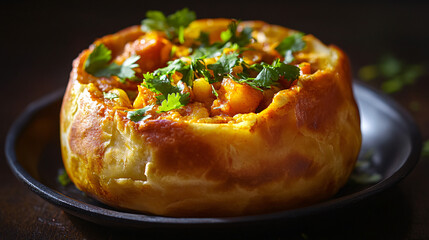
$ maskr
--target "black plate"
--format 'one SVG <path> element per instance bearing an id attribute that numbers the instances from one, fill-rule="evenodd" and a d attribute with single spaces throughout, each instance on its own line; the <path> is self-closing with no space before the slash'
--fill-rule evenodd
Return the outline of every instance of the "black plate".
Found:
<path id="1" fill-rule="evenodd" d="M 69 213 L 89 221 L 105 225 L 110 225 L 145 228 L 152 227 L 211 227 L 254 224 L 265 224 L 275 221 L 292 221 L 350 205 L 382 191 L 400 181 L 411 171 L 418 161 L 421 148 L 421 140 L 417 127 L 407 112 L 391 99 L 359 82 L 354 82 L 354 88 L 355 94 L 360 108 L 362 123 L 363 142 L 360 159 L 371 160 L 365 164 L 364 172 L 376 177 L 376 182 L 363 184 L 350 181 L 330 200 L 307 207 L 268 214 L 238 217 L 222 218 L 175 218 L 150 215 L 117 210 L 91 199 L 75 188 L 73 184 L 63 187 L 57 181 L 58 171 L 63 168 L 60 151 L 59 134 L 59 112 L 63 90 L 59 90 L 44 98 L 29 105 L 22 115 L 14 123 L 8 134 L 6 142 L 6 153 L 9 165 L 16 176 L 38 195 Z"/>

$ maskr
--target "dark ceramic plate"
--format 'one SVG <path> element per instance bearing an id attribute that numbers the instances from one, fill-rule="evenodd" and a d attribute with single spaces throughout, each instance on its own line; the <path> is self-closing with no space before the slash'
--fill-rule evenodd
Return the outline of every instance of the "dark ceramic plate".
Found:
<path id="1" fill-rule="evenodd" d="M 6 153 L 9 165 L 16 176 L 38 195 L 69 213 L 92 222 L 107 225 L 147 228 L 154 227 L 212 227 L 257 224 L 266 224 L 276 221 L 293 221 L 318 214 L 322 214 L 342 207 L 349 206 L 361 200 L 378 193 L 393 185 L 405 177 L 417 163 L 421 148 L 420 136 L 415 124 L 405 110 L 389 98 L 357 81 L 354 85 L 355 94 L 360 108 L 362 123 L 363 143 L 360 158 L 362 162 L 360 170 L 354 174 L 355 179 L 361 178 L 359 182 L 350 181 L 343 187 L 339 193 L 329 200 L 308 207 L 268 214 L 225 218 L 177 218 L 149 215 L 113 209 L 90 198 L 78 190 L 71 183 L 65 187 L 57 182 L 58 171 L 63 168 L 60 151 L 59 134 L 59 112 L 63 90 L 59 90 L 44 98 L 31 104 L 16 121 L 8 133 L 6 145 Z M 362 182 L 362 175 L 364 180 L 370 180 L 365 183 Z"/>

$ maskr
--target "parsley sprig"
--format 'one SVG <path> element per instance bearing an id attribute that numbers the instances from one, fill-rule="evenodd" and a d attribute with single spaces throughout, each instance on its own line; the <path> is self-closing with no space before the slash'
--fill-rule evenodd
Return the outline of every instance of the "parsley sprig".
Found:
<path id="1" fill-rule="evenodd" d="M 184 43 L 184 30 L 190 23 L 196 19 L 196 13 L 185 8 L 170 15 L 166 16 L 160 11 L 148 11 L 146 14 L 146 19 L 143 20 L 141 24 L 142 31 L 148 32 L 151 31 L 164 31 L 169 39 L 173 39 L 177 37 L 180 43 Z"/>
<path id="2" fill-rule="evenodd" d="M 104 44 L 98 44 L 94 49 L 89 55 L 85 62 L 85 71 L 90 74 L 97 77 L 106 77 L 117 76 L 121 82 L 125 82 L 125 79 L 135 79 L 135 71 L 132 69 L 138 67 L 138 63 L 137 65 L 136 62 L 141 56 L 132 56 L 124 61 L 122 65 L 118 65 L 116 62 L 109 63 L 112 58 L 111 50 L 107 48 Z"/>

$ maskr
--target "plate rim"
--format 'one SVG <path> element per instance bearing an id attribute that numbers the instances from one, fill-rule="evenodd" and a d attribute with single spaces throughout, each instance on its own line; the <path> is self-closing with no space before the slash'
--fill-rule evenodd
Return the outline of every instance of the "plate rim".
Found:
<path id="1" fill-rule="evenodd" d="M 82 218 L 88 221 L 105 225 L 117 225 L 142 228 L 153 227 L 183 227 L 206 226 L 221 226 L 239 224 L 247 224 L 264 223 L 275 220 L 281 220 L 285 221 L 316 214 L 320 214 L 327 211 L 342 208 L 365 199 L 389 188 L 403 179 L 412 171 L 419 161 L 422 143 L 419 129 L 410 114 L 401 106 L 391 98 L 382 92 L 362 82 L 354 80 L 353 87 L 373 94 L 400 116 L 408 129 L 411 147 L 411 151 L 404 163 L 395 172 L 385 179 L 369 187 L 354 193 L 331 199 L 305 207 L 265 214 L 231 217 L 179 218 L 181 217 L 169 217 L 153 215 L 149 215 L 141 213 L 131 213 L 108 209 L 82 202 L 71 197 L 65 195 L 43 184 L 32 177 L 18 162 L 15 151 L 15 145 L 20 134 L 31 121 L 33 116 L 39 111 L 55 101 L 60 100 L 64 93 L 65 89 L 59 89 L 29 104 L 25 109 L 13 123 L 6 136 L 5 151 L 8 164 L 15 176 L 35 193 L 52 204 L 75 216 Z"/>

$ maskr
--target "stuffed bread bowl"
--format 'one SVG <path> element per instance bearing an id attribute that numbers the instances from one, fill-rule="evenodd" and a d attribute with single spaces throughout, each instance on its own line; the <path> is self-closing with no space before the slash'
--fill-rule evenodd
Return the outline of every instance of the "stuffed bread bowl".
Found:
<path id="1" fill-rule="evenodd" d="M 71 179 L 79 189 L 102 202 L 115 207 L 166 216 L 183 217 L 210 217 L 258 214 L 306 206 L 331 197 L 345 184 L 353 168 L 360 149 L 361 139 L 359 113 L 353 96 L 349 63 L 345 54 L 337 46 L 326 46 L 311 35 L 305 35 L 293 30 L 259 21 L 236 21 L 228 19 L 210 19 L 196 20 L 193 13 L 185 9 L 167 17 L 156 11 L 149 12 L 141 26 L 134 26 L 99 39 L 75 59 L 60 113 L 61 143 L 64 166 Z M 179 25 L 172 20 L 178 13 L 188 16 L 189 20 Z"/>

